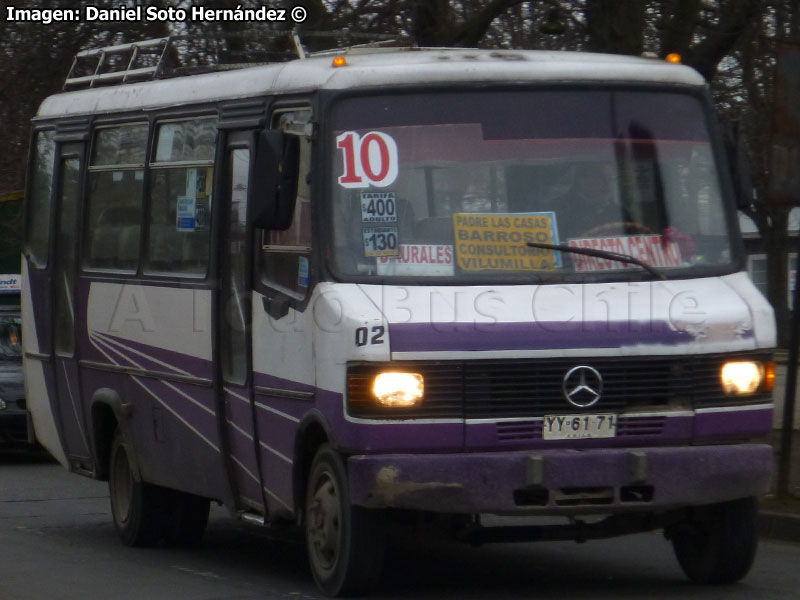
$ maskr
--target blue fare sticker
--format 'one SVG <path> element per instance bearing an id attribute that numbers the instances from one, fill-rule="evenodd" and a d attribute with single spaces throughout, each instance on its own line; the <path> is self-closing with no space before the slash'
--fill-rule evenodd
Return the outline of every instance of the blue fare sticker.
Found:
<path id="1" fill-rule="evenodd" d="M 306 289 L 309 285 L 309 263 L 308 258 L 304 257 L 299 257 L 298 268 L 298 286 Z"/>
<path id="2" fill-rule="evenodd" d="M 177 197 L 177 206 L 176 210 L 177 216 L 176 229 L 179 231 L 185 231 L 190 232 L 195 231 L 196 198 L 189 196 Z"/>

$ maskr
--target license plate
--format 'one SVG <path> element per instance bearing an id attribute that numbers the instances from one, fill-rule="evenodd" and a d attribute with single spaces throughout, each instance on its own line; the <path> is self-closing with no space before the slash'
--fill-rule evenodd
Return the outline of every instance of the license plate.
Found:
<path id="1" fill-rule="evenodd" d="M 548 440 L 580 439 L 595 438 L 608 438 L 615 437 L 616 431 L 617 417 L 613 414 L 594 414 L 592 415 L 553 415 L 544 417 L 543 430 L 543 439 Z"/>

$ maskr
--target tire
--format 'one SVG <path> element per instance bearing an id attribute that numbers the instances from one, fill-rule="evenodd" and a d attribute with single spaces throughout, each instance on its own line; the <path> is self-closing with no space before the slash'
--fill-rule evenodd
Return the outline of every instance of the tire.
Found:
<path id="1" fill-rule="evenodd" d="M 203 537 L 207 524 L 209 515 L 210 501 L 206 498 L 183 492 L 167 490 L 170 494 L 171 498 L 168 522 L 165 538 L 168 544 L 182 546 L 199 544 Z"/>
<path id="2" fill-rule="evenodd" d="M 328 596 L 349 596 L 367 593 L 376 587 L 381 574 L 385 544 L 385 526 L 383 513 L 350 505 L 345 464 L 340 455 L 328 445 L 323 445 L 317 452 L 312 464 L 306 490 L 304 527 L 310 567 L 318 587 Z"/>
<path id="3" fill-rule="evenodd" d="M 745 498 L 738 500 L 696 508 L 693 515 L 687 524 L 674 531 L 671 537 L 675 553 L 682 570 L 692 582 L 705 584 L 724 584 L 736 582 L 741 579 L 749 572 L 756 554 L 758 539 L 757 519 L 758 511 L 756 498 Z"/>
<path id="4" fill-rule="evenodd" d="M 111 446 L 109 468 L 109 487 L 112 515 L 117 532 L 125 545 L 132 546 L 149 546 L 157 544 L 165 535 L 170 501 L 168 491 L 163 488 L 142 482 L 133 465 L 133 450 L 120 431 L 117 429 Z"/>

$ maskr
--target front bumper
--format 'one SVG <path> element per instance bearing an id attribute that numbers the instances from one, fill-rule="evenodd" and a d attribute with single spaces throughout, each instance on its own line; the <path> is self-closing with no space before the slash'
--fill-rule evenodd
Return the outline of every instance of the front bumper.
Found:
<path id="1" fill-rule="evenodd" d="M 397 508 L 449 513 L 571 514 L 658 510 L 705 504 L 764 494 L 768 491 L 773 459 L 771 446 L 759 444 L 707 446 L 571 450 L 441 454 L 356 455 L 347 459 L 352 504 L 373 508 Z"/>

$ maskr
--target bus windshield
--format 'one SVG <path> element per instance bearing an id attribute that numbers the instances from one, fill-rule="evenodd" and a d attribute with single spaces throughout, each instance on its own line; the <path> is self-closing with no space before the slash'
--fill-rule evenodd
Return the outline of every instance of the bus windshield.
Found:
<path id="1" fill-rule="evenodd" d="M 675 91 L 582 89 L 521 90 L 369 96 L 343 99 L 333 109 L 334 160 L 332 169 L 333 269 L 342 278 L 438 277 L 459 283 L 488 282 L 555 281 L 610 275 L 645 279 L 653 276 L 633 263 L 527 246 L 528 241 L 588 248 L 632 256 L 669 275 L 689 276 L 702 268 L 729 269 L 732 261 L 729 229 L 702 102 L 694 96 Z"/>

